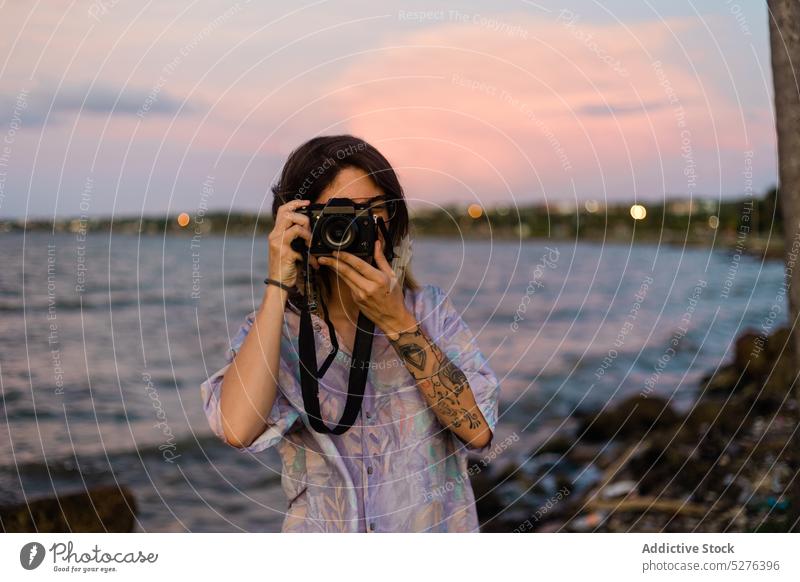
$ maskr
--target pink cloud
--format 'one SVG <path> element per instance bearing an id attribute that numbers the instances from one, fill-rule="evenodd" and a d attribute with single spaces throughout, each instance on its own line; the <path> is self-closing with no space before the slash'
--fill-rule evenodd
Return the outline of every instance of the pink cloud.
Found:
<path id="1" fill-rule="evenodd" d="M 691 34 L 694 21 L 595 26 L 578 23 L 571 27 L 522 15 L 514 22 L 526 31 L 525 37 L 487 30 L 476 25 L 450 23 L 410 33 L 352 64 L 335 82 L 340 91 L 324 105 L 341 118 L 343 128 L 378 144 L 396 166 L 410 168 L 403 173 L 412 191 L 430 192 L 432 175 L 452 175 L 448 192 L 473 190 L 485 198 L 496 195 L 505 198 L 506 183 L 520 200 L 528 201 L 569 194 L 571 179 L 582 185 L 579 197 L 603 197 L 604 181 L 611 196 L 631 197 L 635 188 L 659 188 L 659 150 L 665 165 L 680 170 L 681 144 L 687 130 L 696 157 L 716 148 L 743 149 L 746 144 L 736 105 L 718 94 L 713 84 L 694 76 L 688 63 L 663 58 L 675 49 L 672 34 Z M 681 172 L 669 178 L 673 189 L 681 187 Z M 682 105 L 684 126 L 675 110 Z M 658 68 L 652 62 L 665 60 Z"/>

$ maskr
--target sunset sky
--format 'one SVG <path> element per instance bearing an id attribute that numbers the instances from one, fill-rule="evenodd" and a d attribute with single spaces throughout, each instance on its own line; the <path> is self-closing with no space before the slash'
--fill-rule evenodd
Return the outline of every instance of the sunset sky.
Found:
<path id="1" fill-rule="evenodd" d="M 594 200 L 658 201 L 673 195 L 728 197 L 761 193 L 777 181 L 766 5 L 756 1 L 653 1 L 350 2 L 86 1 L 6 1 L 0 10 L 0 217 L 194 213 L 202 203 L 215 210 L 267 210 L 271 202 L 270 187 L 290 150 L 317 134 L 351 133 L 370 141 L 392 161 L 414 206 L 421 208 L 453 202 L 516 205 Z"/>

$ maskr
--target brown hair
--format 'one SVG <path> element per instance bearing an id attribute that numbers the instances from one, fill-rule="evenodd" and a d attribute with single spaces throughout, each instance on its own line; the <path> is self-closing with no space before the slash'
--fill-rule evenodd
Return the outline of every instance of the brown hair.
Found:
<path id="1" fill-rule="evenodd" d="M 362 139 L 350 135 L 316 136 L 290 153 L 283 167 L 279 180 L 272 188 L 273 197 L 272 214 L 274 220 L 280 206 L 293 199 L 308 199 L 314 204 L 343 168 L 351 167 L 363 170 L 395 205 L 391 219 L 392 243 L 395 248 L 410 230 L 410 219 L 402 187 L 394 170 L 386 158 L 374 147 Z M 287 305 L 297 312 L 305 299 L 296 284 L 288 298 Z M 330 271 L 321 265 L 317 275 L 326 293 L 325 298 L 330 297 Z M 403 282 L 403 289 L 417 290 L 419 286 L 408 267 Z M 302 280 L 299 272 L 298 281 Z"/>

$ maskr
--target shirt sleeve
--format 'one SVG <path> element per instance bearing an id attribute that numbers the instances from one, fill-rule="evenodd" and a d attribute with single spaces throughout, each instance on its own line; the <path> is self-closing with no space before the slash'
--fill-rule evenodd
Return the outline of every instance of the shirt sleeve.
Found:
<path id="1" fill-rule="evenodd" d="M 479 449 L 471 449 L 475 454 L 482 454 L 490 448 L 493 440 L 498 416 L 498 404 L 500 389 L 499 382 L 494 372 L 488 365 L 488 361 L 478 347 L 476 340 L 471 331 L 446 293 L 440 287 L 434 286 L 434 308 L 438 314 L 437 321 L 438 337 L 431 338 L 443 352 L 466 376 L 478 407 L 483 415 L 493 436 L 487 445 Z M 464 442 L 455 435 L 457 443 L 466 446 Z"/>
<path id="2" fill-rule="evenodd" d="M 201 393 L 204 411 L 212 430 L 221 440 L 227 444 L 224 435 L 220 410 L 220 400 L 223 376 L 231 364 L 253 324 L 255 316 L 254 312 L 247 317 L 233 338 L 226 356 L 226 364 L 201 384 Z M 298 413 L 285 396 L 278 385 L 277 395 L 271 410 L 265 420 L 267 427 L 248 447 L 232 447 L 241 452 L 260 452 L 278 443 L 299 417 Z M 284 358 L 280 357 L 280 368 L 285 368 Z"/>

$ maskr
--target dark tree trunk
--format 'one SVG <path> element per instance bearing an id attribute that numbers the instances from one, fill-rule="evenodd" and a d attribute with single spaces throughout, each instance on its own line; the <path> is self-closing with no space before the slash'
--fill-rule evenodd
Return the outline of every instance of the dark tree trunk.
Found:
<path id="1" fill-rule="evenodd" d="M 788 281 L 790 340 L 795 370 L 800 371 L 800 331 L 797 324 L 800 311 L 800 257 L 790 258 L 789 254 L 800 239 L 800 81 L 797 76 L 800 65 L 800 0 L 768 0 L 772 71 L 774 87 L 779 166 L 779 197 L 784 221 L 786 266 L 793 262 L 791 274 Z M 790 529 L 797 532 L 800 521 L 800 461 L 800 436 L 796 430 L 792 442 L 788 444 L 789 456 L 787 460 L 793 471 L 794 479 L 788 491 L 790 506 Z M 800 405 L 800 383 L 795 376 L 791 405 L 797 421 L 797 412 Z"/>

